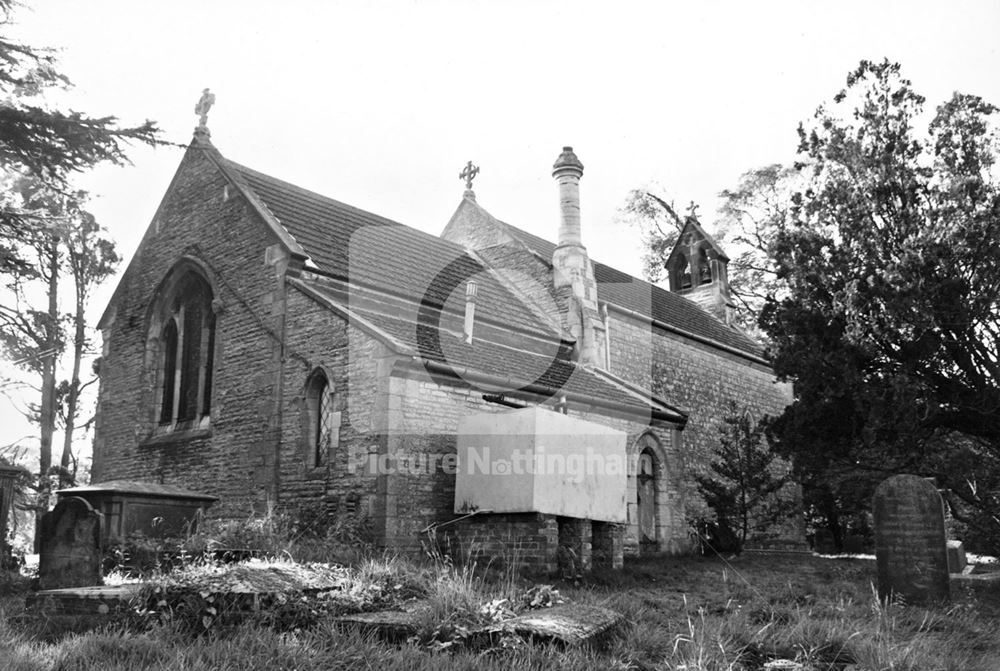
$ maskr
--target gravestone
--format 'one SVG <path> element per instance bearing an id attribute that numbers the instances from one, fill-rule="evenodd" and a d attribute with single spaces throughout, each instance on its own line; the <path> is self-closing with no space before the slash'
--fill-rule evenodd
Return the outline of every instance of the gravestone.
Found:
<path id="1" fill-rule="evenodd" d="M 24 469 L 17 467 L 9 466 L 0 459 L 0 570 L 11 569 L 18 566 L 12 557 L 11 547 L 8 541 L 8 520 L 13 501 L 16 482 Z"/>
<path id="2" fill-rule="evenodd" d="M 87 501 L 78 497 L 68 497 L 60 500 L 53 510 L 42 516 L 40 533 L 39 586 L 41 590 L 98 585 L 102 584 L 101 514 L 93 509 Z"/>
<path id="3" fill-rule="evenodd" d="M 949 578 L 944 523 L 943 502 L 935 487 L 926 479 L 911 475 L 896 475 L 882 482 L 876 490 L 873 502 L 875 526 L 875 540 L 879 593 L 881 598 L 900 597 L 908 604 L 925 604 L 949 600 Z"/>
<path id="4" fill-rule="evenodd" d="M 967 560 L 963 542 L 956 540 L 947 540 L 947 554 L 949 570 L 950 573 L 962 573 L 967 565 Z"/>

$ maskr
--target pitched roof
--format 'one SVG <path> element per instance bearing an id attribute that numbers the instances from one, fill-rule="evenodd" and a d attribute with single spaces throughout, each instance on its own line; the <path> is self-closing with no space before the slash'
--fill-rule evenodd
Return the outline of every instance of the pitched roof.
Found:
<path id="1" fill-rule="evenodd" d="M 725 324 L 688 299 L 660 287 L 599 262 L 593 261 L 595 279 L 598 284 L 598 296 L 611 304 L 655 320 L 691 335 L 722 344 L 745 354 L 758 358 L 763 357 L 763 347 L 740 330 Z M 507 229 L 510 235 L 547 263 L 551 263 L 552 254 L 557 246 L 552 242 L 499 220 L 494 220 Z"/>
<path id="2" fill-rule="evenodd" d="M 459 377 L 465 377 L 460 370 L 507 381 L 511 392 L 523 386 L 548 387 L 587 403 L 683 424 L 687 415 L 667 403 L 570 361 L 561 328 L 515 295 L 488 265 L 459 245 L 277 179 L 223 158 L 224 166 L 243 182 L 251 197 L 288 232 L 312 262 L 318 273 L 364 287 L 364 300 L 355 303 L 323 283 L 300 280 L 295 285 L 346 314 L 348 318 L 371 326 L 374 334 L 404 348 L 426 363 L 447 367 Z M 520 339 L 518 348 L 477 337 L 471 346 L 442 328 L 432 329 L 440 347 L 429 341 L 432 330 L 419 327 L 419 306 L 428 305 L 454 315 L 463 313 L 466 281 L 474 278 L 478 286 L 476 317 L 508 331 L 517 329 L 535 337 Z M 403 298 L 404 304 L 386 302 L 384 309 L 370 309 L 372 294 L 368 288 Z"/>
<path id="3" fill-rule="evenodd" d="M 552 325 L 518 299 L 496 278 L 491 270 L 459 245 L 277 179 L 230 161 L 225 161 L 228 167 L 235 170 L 266 208 L 300 245 L 321 273 L 398 295 L 414 301 L 459 309 L 456 304 L 464 301 L 466 281 L 474 278 L 478 286 L 478 317 L 547 337 L 558 337 Z"/>
<path id="4" fill-rule="evenodd" d="M 596 405 L 616 405 L 631 413 L 648 414 L 651 409 L 658 418 L 680 423 L 686 422 L 685 413 L 661 400 L 649 396 L 602 374 L 579 365 L 568 358 L 569 350 L 565 347 L 554 348 L 537 339 L 521 339 L 518 348 L 476 337 L 471 345 L 458 335 L 436 328 L 420 328 L 412 310 L 400 309 L 396 306 L 385 311 L 356 305 L 344 305 L 342 297 L 323 284 L 295 280 L 294 285 L 326 303 L 335 305 L 355 324 L 381 337 L 392 346 L 402 346 L 402 352 L 434 364 L 442 364 L 460 378 L 469 379 L 470 371 L 499 381 L 498 390 L 507 393 L 529 388 L 546 388 L 581 399 L 589 399 Z"/>

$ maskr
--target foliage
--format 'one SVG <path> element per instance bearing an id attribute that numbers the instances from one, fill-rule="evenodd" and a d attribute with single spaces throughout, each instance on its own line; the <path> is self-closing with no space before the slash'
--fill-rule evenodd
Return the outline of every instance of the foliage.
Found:
<path id="1" fill-rule="evenodd" d="M 665 279 L 665 263 L 676 243 L 685 222 L 677 213 L 672 202 L 648 189 L 633 189 L 628 195 L 625 202 L 619 211 L 619 218 L 640 228 L 643 238 L 643 275 L 651 282 L 659 282 Z M 651 187 L 662 192 L 663 188 Z"/>
<path id="2" fill-rule="evenodd" d="M 600 645 L 566 647 L 540 644 L 452 645 L 444 649 L 415 642 L 387 643 L 324 621 L 305 628 L 280 628 L 253 621 L 196 637 L 182 634 L 177 625 L 158 625 L 140 634 L 119 628 L 43 641 L 37 637 L 37 623 L 10 617 L 23 603 L 0 603 L 0 648 L 6 668 L 26 670 L 133 668 L 238 670 L 252 668 L 312 670 L 364 668 L 415 669 L 430 671 L 593 668 L 625 670 L 710 669 L 762 669 L 769 660 L 790 659 L 814 669 L 897 669 L 903 671 L 959 668 L 974 671 L 994 670 L 1000 651 L 996 630 L 998 613 L 983 603 L 960 601 L 948 608 L 921 609 L 880 602 L 873 596 L 874 561 L 745 555 L 730 561 L 655 557 L 627 562 L 625 570 L 607 574 L 607 583 L 592 582 L 563 590 L 571 601 L 615 609 L 626 617 L 626 626 Z"/>
<path id="3" fill-rule="evenodd" d="M 20 366 L 38 375 L 39 404 L 27 410 L 41 430 L 37 514 L 48 508 L 53 437 L 60 398 L 56 377 L 57 359 L 67 340 L 73 343 L 74 358 L 72 378 L 60 387 L 67 404 L 63 414 L 66 429 L 63 453 L 56 471 L 63 486 L 72 483 L 71 444 L 78 413 L 80 360 L 87 346 L 82 314 L 89 288 L 109 274 L 117 260 L 109 243 L 96 241 L 94 219 L 83 211 L 82 197 L 71 188 L 72 175 L 104 162 L 126 164 L 125 146 L 131 143 L 157 144 L 159 131 L 151 121 L 132 127 L 120 127 L 113 116 L 93 117 L 80 112 L 59 110 L 51 104 L 52 95 L 70 89 L 70 81 L 57 71 L 53 52 L 27 46 L 0 35 L 0 174 L 6 186 L 0 205 L 0 272 L 7 280 L 8 298 L 0 309 L 0 337 L 5 354 Z M 64 272 L 75 277 L 77 297 L 72 338 L 67 338 L 59 308 L 59 281 Z M 1 25 L 9 24 L 14 1 L 0 0 Z M 42 289 L 26 290 L 24 285 L 39 284 Z M 102 261 L 111 264 L 109 268 L 98 267 Z M 70 270 L 63 267 L 68 255 Z"/>
<path id="4" fill-rule="evenodd" d="M 90 423 L 79 419 L 81 393 L 97 379 L 80 380 L 83 357 L 93 349 L 91 333 L 86 324 L 86 310 L 91 291 L 116 270 L 119 259 L 113 244 L 91 214 L 83 209 L 87 194 L 80 192 L 67 194 L 45 186 L 38 180 L 21 176 L 10 176 L 0 197 L 0 204 L 8 210 L 32 213 L 36 225 L 9 238 L 0 237 L 0 247 L 20 259 L 20 271 L 6 275 L 0 299 L 0 348 L 15 365 L 28 374 L 12 388 L 37 390 L 39 398 L 24 409 L 25 416 L 40 427 L 39 507 L 45 508 L 50 476 L 55 476 L 60 487 L 72 486 L 76 479 L 78 463 L 72 449 L 75 429 Z M 71 374 L 69 380 L 57 381 L 58 364 L 68 344 L 71 354 Z M 53 434 L 61 423 L 64 438 L 61 457 L 53 464 Z M 64 280 L 67 276 L 72 282 L 72 310 L 66 314 L 61 311 L 67 287 Z"/>
<path id="5" fill-rule="evenodd" d="M 122 164 L 127 162 L 125 147 L 130 142 L 151 143 L 157 142 L 158 130 L 154 122 L 149 121 L 134 127 L 119 127 L 114 116 L 93 117 L 79 112 L 64 112 L 53 108 L 46 103 L 43 95 L 48 91 L 69 89 L 72 85 L 67 77 L 58 72 L 53 50 L 33 48 L 0 35 L 0 95 L 3 99 L 0 110 L 0 165 L 7 171 L 32 175 L 52 187 L 65 187 L 71 173 L 84 170 L 102 162 Z M 1 25 L 9 25 L 11 11 L 17 4 L 11 0 L 0 0 L 0 11 L 4 16 Z M 6 214 L 2 224 L 17 228 L 23 228 L 17 216 Z"/>
<path id="6" fill-rule="evenodd" d="M 872 474 L 907 472 L 936 476 L 964 506 L 983 514 L 965 519 L 982 534 L 996 534 L 995 508 L 983 485 L 997 481 L 993 472 L 967 475 L 960 467 L 976 452 L 990 455 L 989 465 L 1000 455 L 1000 387 L 997 380 L 1000 337 L 1000 188 L 992 171 L 998 152 L 994 106 L 976 96 L 957 93 L 937 109 L 924 135 L 915 127 L 923 118 L 924 101 L 895 64 L 862 62 L 830 106 L 820 107 L 811 125 L 800 127 L 800 169 L 807 184 L 793 196 L 789 223 L 776 234 L 771 249 L 779 279 L 788 286 L 788 295 L 767 301 L 760 323 L 774 343 L 774 365 L 779 376 L 795 381 L 796 400 L 771 430 L 783 452 L 795 456 L 797 471 L 821 480 L 833 472 L 836 482 L 858 487 L 851 474 L 864 470 Z M 863 493 L 827 488 L 824 495 L 843 502 Z"/>
<path id="7" fill-rule="evenodd" d="M 769 252 L 774 236 L 785 227 L 789 212 L 789 199 L 794 187 L 800 181 L 798 172 L 787 166 L 773 164 L 745 172 L 734 189 L 723 190 L 719 195 L 723 200 L 715 226 L 720 241 L 725 240 L 729 257 L 728 272 L 731 294 L 736 305 L 735 321 L 740 327 L 758 337 L 763 336 L 757 324 L 763 305 L 768 297 L 782 297 L 785 293 L 784 283 L 778 278 L 774 262 Z"/>
<path id="8" fill-rule="evenodd" d="M 698 486 L 708 505 L 715 514 L 716 540 L 733 538 L 735 547 L 716 547 L 716 550 L 731 549 L 738 551 L 743 547 L 751 531 L 761 531 L 772 526 L 788 511 L 776 494 L 785 484 L 787 478 L 777 472 L 780 467 L 765 440 L 763 424 L 754 420 L 750 412 L 730 399 L 727 414 L 720 420 L 718 449 L 708 475 L 696 475 Z"/>
<path id="9" fill-rule="evenodd" d="M 730 259 L 727 269 L 731 293 L 735 304 L 735 324 L 758 337 L 757 319 L 767 296 L 783 295 L 783 284 L 777 278 L 775 267 L 768 252 L 772 237 L 786 224 L 789 208 L 789 197 L 799 181 L 799 174 L 790 167 L 774 164 L 747 171 L 734 188 L 724 190 L 719 194 L 722 202 L 713 226 L 715 240 L 725 246 Z M 659 282 L 665 280 L 665 264 L 676 243 L 686 219 L 681 217 L 663 194 L 662 186 L 631 190 L 619 212 L 620 219 L 640 228 L 643 238 L 643 274 L 650 282 Z M 692 203 L 688 216 L 695 210 Z"/>

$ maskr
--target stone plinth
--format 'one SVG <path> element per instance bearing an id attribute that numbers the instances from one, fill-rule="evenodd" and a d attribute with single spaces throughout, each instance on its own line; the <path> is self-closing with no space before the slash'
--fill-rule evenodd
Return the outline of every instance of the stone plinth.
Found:
<path id="1" fill-rule="evenodd" d="M 624 525 L 600 522 L 593 522 L 592 541 L 593 565 L 595 569 L 608 569 L 619 570 L 623 568 L 624 546 L 624 535 L 625 529 Z"/>
<path id="2" fill-rule="evenodd" d="M 957 540 L 948 540 L 946 547 L 949 574 L 962 573 L 966 566 L 967 561 L 963 543 Z"/>
<path id="3" fill-rule="evenodd" d="M 907 604 L 923 604 L 948 601 L 950 594 L 942 499 L 933 485 L 926 479 L 911 475 L 896 475 L 882 482 L 877 489 L 873 501 L 879 594 L 881 598 L 902 598 Z"/>
<path id="4" fill-rule="evenodd" d="M 577 518 L 558 517 L 559 558 L 560 570 L 565 578 L 574 578 L 591 571 L 592 567 L 592 524 L 590 520 Z"/>
<path id="5" fill-rule="evenodd" d="M 453 525 L 447 532 L 448 544 L 466 563 L 497 568 L 511 564 L 528 573 L 550 575 L 556 572 L 559 546 L 559 526 L 555 516 L 534 513 L 516 514 L 496 514 L 487 513 L 474 516 Z"/>

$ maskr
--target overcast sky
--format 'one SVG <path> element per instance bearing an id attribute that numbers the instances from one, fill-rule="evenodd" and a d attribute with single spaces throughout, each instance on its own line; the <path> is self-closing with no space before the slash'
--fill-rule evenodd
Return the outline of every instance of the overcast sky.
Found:
<path id="1" fill-rule="evenodd" d="M 437 235 L 458 205 L 464 188 L 457 174 L 469 159 L 482 168 L 474 187 L 480 204 L 500 219 L 554 240 L 557 224 L 557 190 L 550 170 L 563 145 L 572 145 L 585 166 L 581 192 L 584 243 L 593 257 L 638 275 L 640 267 L 639 233 L 615 222 L 628 190 L 655 183 L 680 206 L 696 200 L 707 224 L 717 204 L 715 196 L 749 168 L 794 159 L 797 125 L 843 86 L 846 74 L 862 59 L 899 61 L 919 92 L 937 105 L 958 89 L 1000 104 L 1000 2 L 598 2 L 423 0 L 406 2 L 208 1 L 141 2 L 134 0 L 28 1 L 6 33 L 36 46 L 60 47 L 61 70 L 74 81 L 73 108 L 95 115 L 114 114 L 127 124 L 156 119 L 168 140 L 187 144 L 197 120 L 192 110 L 205 86 L 218 96 L 208 119 L 213 141 L 226 158 Z M 133 167 L 100 169 L 79 182 L 95 194 L 92 209 L 129 259 L 180 161 L 182 149 L 134 149 Z M 95 321 L 114 286 L 113 281 L 94 306 Z"/>

